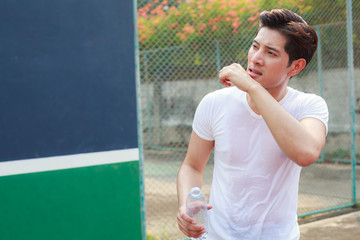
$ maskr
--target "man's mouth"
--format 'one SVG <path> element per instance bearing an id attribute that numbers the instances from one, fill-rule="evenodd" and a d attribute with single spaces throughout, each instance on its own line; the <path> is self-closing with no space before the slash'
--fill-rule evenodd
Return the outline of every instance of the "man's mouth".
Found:
<path id="1" fill-rule="evenodd" d="M 262 75 L 262 73 L 260 71 L 253 68 L 249 68 L 248 73 L 252 78 L 258 77 Z"/>

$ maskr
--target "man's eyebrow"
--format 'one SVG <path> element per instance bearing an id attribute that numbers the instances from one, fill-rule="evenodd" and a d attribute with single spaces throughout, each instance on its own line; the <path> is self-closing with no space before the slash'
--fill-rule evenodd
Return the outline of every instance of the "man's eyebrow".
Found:
<path id="1" fill-rule="evenodd" d="M 265 47 L 280 54 L 280 51 L 277 49 L 276 48 L 265 45 Z M 254 40 L 253 39 L 253 43 L 260 45 L 260 43 L 258 41 Z"/>

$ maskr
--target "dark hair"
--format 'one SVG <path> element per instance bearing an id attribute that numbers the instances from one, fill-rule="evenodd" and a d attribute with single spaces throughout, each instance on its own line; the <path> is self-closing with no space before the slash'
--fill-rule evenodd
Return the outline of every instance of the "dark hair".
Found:
<path id="1" fill-rule="evenodd" d="M 282 34 L 287 38 L 287 42 L 285 46 L 285 50 L 289 56 L 289 66 L 295 60 L 302 58 L 306 59 L 306 64 L 308 64 L 312 58 L 317 48 L 318 38 L 316 33 L 313 28 L 306 23 L 302 17 L 291 11 L 286 9 L 275 9 L 271 11 L 265 11 L 261 12 L 260 17 L 260 28 L 265 27 L 279 31 Z"/>

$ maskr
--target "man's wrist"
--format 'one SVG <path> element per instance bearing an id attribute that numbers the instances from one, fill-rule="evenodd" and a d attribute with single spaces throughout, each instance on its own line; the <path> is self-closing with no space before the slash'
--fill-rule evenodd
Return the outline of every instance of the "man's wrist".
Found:
<path id="1" fill-rule="evenodd" d="M 263 89 L 262 85 L 254 80 L 253 81 L 250 85 L 249 83 L 249 85 L 247 93 L 251 96 L 251 95 L 256 93 L 257 92 L 262 90 Z"/>

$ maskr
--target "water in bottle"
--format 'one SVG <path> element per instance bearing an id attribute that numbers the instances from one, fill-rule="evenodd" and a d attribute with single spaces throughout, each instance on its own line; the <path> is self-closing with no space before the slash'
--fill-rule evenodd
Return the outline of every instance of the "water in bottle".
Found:
<path id="1" fill-rule="evenodd" d="M 196 224 L 204 226 L 207 232 L 208 226 L 208 220 L 207 205 L 207 201 L 205 196 L 201 191 L 199 187 L 195 187 L 193 188 L 192 188 L 186 200 L 186 204 L 187 214 L 196 221 Z M 206 239 L 207 235 L 206 231 L 201 237 L 196 239 Z"/>

